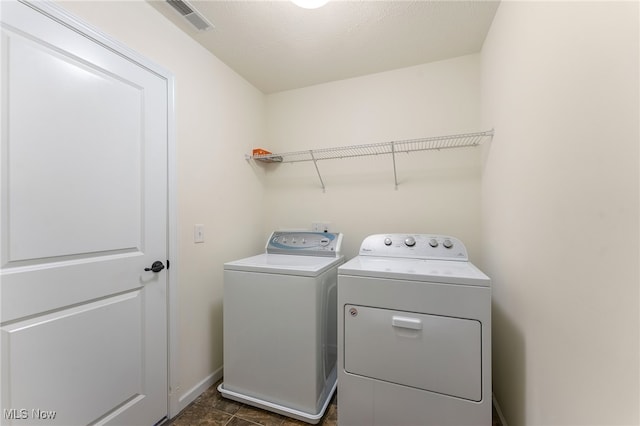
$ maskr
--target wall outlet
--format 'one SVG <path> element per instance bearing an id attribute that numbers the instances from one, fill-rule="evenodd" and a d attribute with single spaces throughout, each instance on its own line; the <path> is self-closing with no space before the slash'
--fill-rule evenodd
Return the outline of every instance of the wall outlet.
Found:
<path id="1" fill-rule="evenodd" d="M 194 226 L 194 243 L 203 243 L 204 241 L 204 225 L 202 224 L 197 224 L 195 225 Z"/>
<path id="2" fill-rule="evenodd" d="M 315 222 L 317 223 L 312 223 L 312 231 L 317 232 L 329 232 L 329 229 L 330 223 L 326 222 Z"/>

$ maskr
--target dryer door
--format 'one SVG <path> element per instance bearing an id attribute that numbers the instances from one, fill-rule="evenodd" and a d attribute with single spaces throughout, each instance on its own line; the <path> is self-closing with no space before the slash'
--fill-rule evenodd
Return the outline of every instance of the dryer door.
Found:
<path id="1" fill-rule="evenodd" d="M 349 373 L 474 401 L 482 401 L 481 360 L 481 322 L 473 320 L 352 305 L 344 305 L 344 370 Z"/>

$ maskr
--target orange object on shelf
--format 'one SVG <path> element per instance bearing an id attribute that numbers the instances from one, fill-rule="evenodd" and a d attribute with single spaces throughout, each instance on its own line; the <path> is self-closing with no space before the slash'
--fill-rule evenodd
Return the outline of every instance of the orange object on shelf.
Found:
<path id="1" fill-rule="evenodd" d="M 264 155 L 273 154 L 269 151 L 265 150 L 261 148 L 254 148 L 252 152 L 253 157 L 254 156 L 259 155 Z"/>
<path id="2" fill-rule="evenodd" d="M 265 155 L 269 155 L 273 154 L 269 151 L 265 150 L 261 148 L 254 148 L 252 152 L 253 157 L 259 156 L 258 157 L 254 159 L 259 161 L 271 163 L 272 162 L 282 162 L 283 158 L 280 156 L 275 156 L 263 158 L 259 157 Z"/>

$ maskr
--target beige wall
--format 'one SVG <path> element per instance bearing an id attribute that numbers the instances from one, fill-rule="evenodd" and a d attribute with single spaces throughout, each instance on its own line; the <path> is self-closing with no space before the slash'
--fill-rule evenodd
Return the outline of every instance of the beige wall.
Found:
<path id="1" fill-rule="evenodd" d="M 330 221 L 332 230 L 345 233 L 344 252 L 349 257 L 356 255 L 363 238 L 370 234 L 386 232 L 438 233 L 451 234 L 460 238 L 469 246 L 472 258 L 478 256 L 480 220 L 480 182 L 481 150 L 468 148 L 448 151 L 432 151 L 398 155 L 397 163 L 399 187 L 394 189 L 392 156 L 370 157 L 322 161 L 318 163 L 327 188 L 324 194 L 312 163 L 274 164 L 265 167 L 265 231 L 281 228 L 309 228 L 313 221 Z M 479 55 L 471 55 L 445 61 L 274 94 L 267 96 L 267 149 L 282 152 L 363 144 L 476 131 L 480 130 L 480 106 Z"/>
<path id="2" fill-rule="evenodd" d="M 145 1 L 87 2 L 60 2 L 67 10 L 173 73 L 175 77 L 179 259 L 176 263 L 178 270 L 179 331 L 178 388 L 173 394 L 184 404 L 198 391 L 198 385 L 222 369 L 222 264 L 226 261 L 250 255 L 261 249 L 262 242 L 253 237 L 254 230 L 263 228 L 261 183 L 244 157 L 264 135 L 264 95 L 178 29 Z M 206 240 L 203 244 L 193 244 L 193 224 L 204 224 Z"/>
<path id="3" fill-rule="evenodd" d="M 493 340 L 494 390 L 509 425 L 639 425 L 639 219 L 639 14 L 637 2 L 502 2 L 482 51 L 482 108 L 485 125 L 495 126 L 496 134 L 486 153 L 482 189 L 482 266 L 493 279 Z"/>

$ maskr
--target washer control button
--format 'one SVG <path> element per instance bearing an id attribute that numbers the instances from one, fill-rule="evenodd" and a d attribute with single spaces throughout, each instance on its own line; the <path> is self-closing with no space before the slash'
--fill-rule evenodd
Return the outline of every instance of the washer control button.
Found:
<path id="1" fill-rule="evenodd" d="M 411 247 L 415 246 L 416 242 L 414 238 L 415 237 L 408 237 L 404 240 L 406 246 Z"/>
<path id="2" fill-rule="evenodd" d="M 384 243 L 386 246 L 390 246 L 392 244 L 392 240 L 388 237 L 384 239 Z"/>
<path id="3" fill-rule="evenodd" d="M 447 239 L 443 241 L 443 246 L 448 249 L 451 249 L 453 246 L 453 244 L 451 240 Z"/>
<path id="4" fill-rule="evenodd" d="M 436 248 L 439 244 L 437 240 L 433 238 L 429 240 L 429 245 L 434 248 Z"/>

